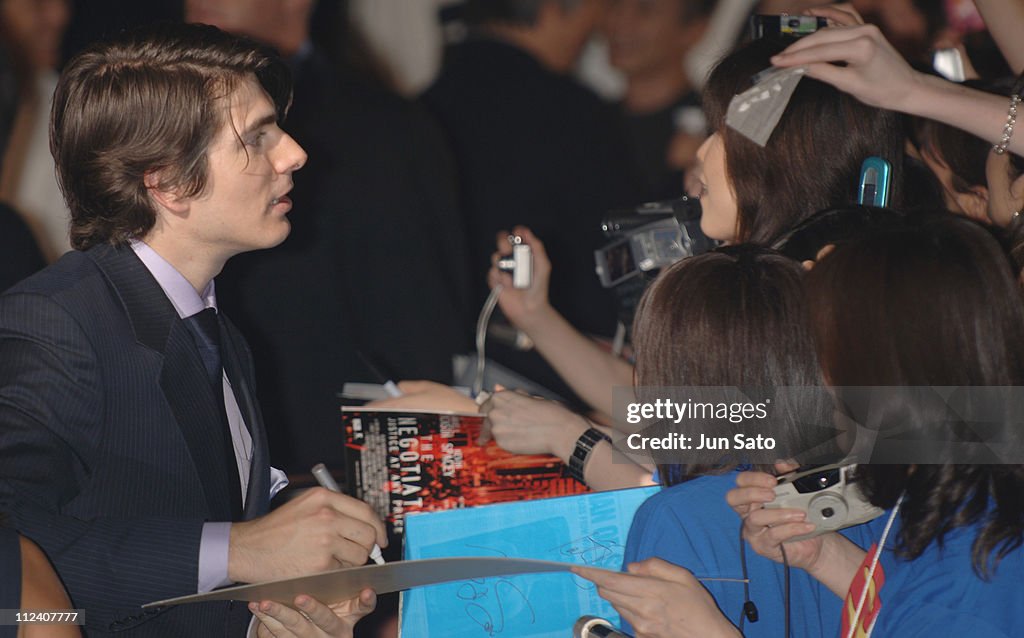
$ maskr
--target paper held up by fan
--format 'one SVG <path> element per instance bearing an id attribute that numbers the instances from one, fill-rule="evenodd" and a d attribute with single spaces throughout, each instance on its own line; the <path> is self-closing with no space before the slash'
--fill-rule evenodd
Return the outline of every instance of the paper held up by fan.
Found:
<path id="1" fill-rule="evenodd" d="M 796 67 L 780 69 L 772 67 L 754 76 L 754 86 L 731 99 L 726 115 L 726 124 L 760 146 L 764 147 L 778 123 L 795 89 L 806 72 L 806 67 Z"/>

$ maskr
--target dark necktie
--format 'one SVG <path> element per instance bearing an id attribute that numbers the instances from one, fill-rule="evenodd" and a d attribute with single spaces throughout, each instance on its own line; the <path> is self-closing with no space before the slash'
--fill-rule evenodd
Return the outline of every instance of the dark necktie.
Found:
<path id="1" fill-rule="evenodd" d="M 232 511 L 234 520 L 241 520 L 242 509 L 241 488 L 233 442 L 224 403 L 219 322 L 216 310 L 212 308 L 206 308 L 200 312 L 186 318 L 185 322 L 192 333 L 207 373 L 207 379 L 213 392 L 214 399 L 219 411 L 222 427 L 221 436 L 223 443 Z"/>

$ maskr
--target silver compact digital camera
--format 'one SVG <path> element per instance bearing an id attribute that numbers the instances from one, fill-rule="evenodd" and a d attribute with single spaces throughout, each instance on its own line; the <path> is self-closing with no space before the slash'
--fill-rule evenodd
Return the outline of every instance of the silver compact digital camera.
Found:
<path id="1" fill-rule="evenodd" d="M 854 471 L 856 464 L 846 465 L 828 465 L 806 470 L 798 470 L 779 477 L 775 489 L 775 501 L 765 504 L 765 509 L 800 509 L 807 513 L 806 521 L 817 526 L 813 532 L 793 538 L 790 542 L 810 538 L 827 532 L 834 531 L 872 520 L 883 514 L 883 510 L 867 501 L 856 482 Z"/>

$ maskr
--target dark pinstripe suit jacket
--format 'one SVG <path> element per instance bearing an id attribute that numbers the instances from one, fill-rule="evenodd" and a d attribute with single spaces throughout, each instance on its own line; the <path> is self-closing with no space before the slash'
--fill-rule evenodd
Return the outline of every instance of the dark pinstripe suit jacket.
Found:
<path id="1" fill-rule="evenodd" d="M 232 517 L 219 413 L 192 336 L 155 280 L 130 248 L 103 245 L 84 252 L 73 252 L 0 296 L 0 511 L 11 511 L 13 525 L 44 548 L 64 582 L 76 607 L 85 609 L 87 635 L 176 636 L 242 635 L 249 616 L 243 604 L 214 603 L 142 612 L 143 602 L 196 592 L 201 525 L 206 521 L 228 521 Z M 253 370 L 248 348 L 237 330 L 227 324 L 222 335 L 224 365 L 256 444 L 245 517 L 260 516 L 268 510 L 269 466 L 262 420 L 252 394 Z"/>

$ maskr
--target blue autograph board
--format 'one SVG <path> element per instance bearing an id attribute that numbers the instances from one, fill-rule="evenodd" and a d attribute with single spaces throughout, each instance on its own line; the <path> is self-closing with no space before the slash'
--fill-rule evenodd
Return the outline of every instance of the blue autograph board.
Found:
<path id="1" fill-rule="evenodd" d="M 618 570 L 621 566 L 626 538 L 634 514 L 641 503 L 661 488 L 648 487 L 419 514 L 406 519 L 405 559 L 420 559 L 465 556 L 525 558 L 569 562 Z M 593 614 L 618 622 L 618 615 L 611 606 L 597 595 L 595 585 L 570 573 L 558 574 L 517 575 L 455 582 L 414 589 L 403 593 L 401 615 L 401 635 L 405 638 L 565 638 L 580 615 Z"/>

